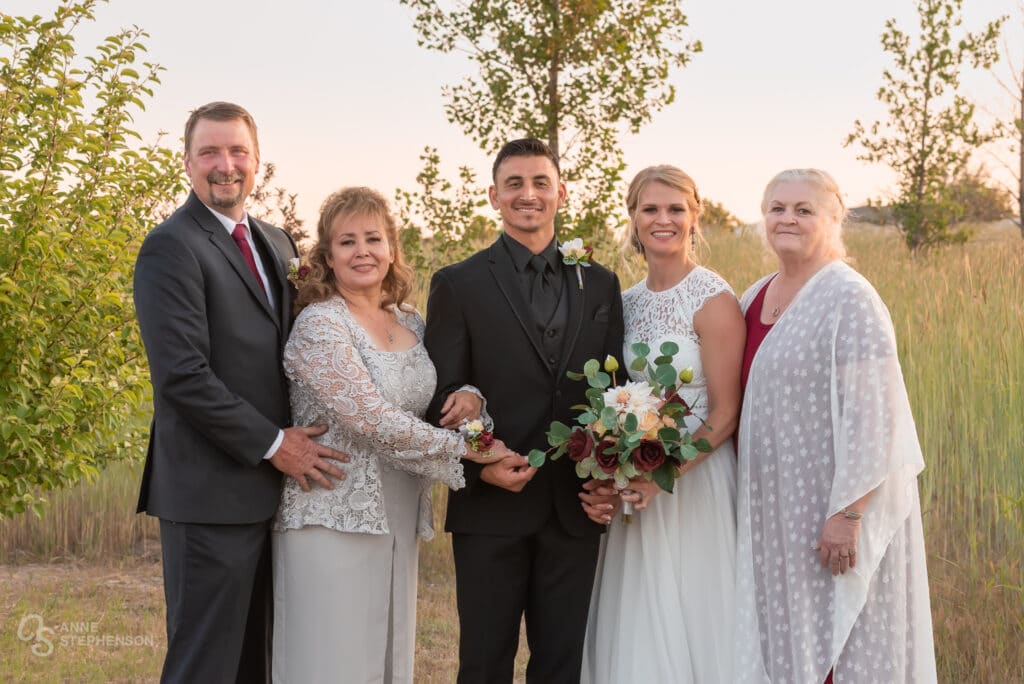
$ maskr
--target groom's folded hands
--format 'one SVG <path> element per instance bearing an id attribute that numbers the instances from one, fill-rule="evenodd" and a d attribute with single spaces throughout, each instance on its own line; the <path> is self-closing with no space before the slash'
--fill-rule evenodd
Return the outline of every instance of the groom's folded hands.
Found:
<path id="1" fill-rule="evenodd" d="M 349 462 L 349 456 L 311 439 L 327 432 L 327 426 L 308 426 L 306 427 L 293 427 L 284 429 L 284 438 L 280 446 L 270 459 L 273 466 L 295 480 L 304 491 L 310 491 L 311 487 L 307 477 L 326 489 L 333 489 L 333 484 L 325 475 L 341 480 L 345 478 L 345 473 L 328 459 L 341 462 Z"/>
<path id="2" fill-rule="evenodd" d="M 529 465 L 528 459 L 507 449 L 496 454 L 501 460 L 485 465 L 480 474 L 480 479 L 488 484 L 502 488 L 515 493 L 520 492 L 535 474 L 537 469 Z M 503 452 L 508 452 L 505 456 L 501 458 Z"/>

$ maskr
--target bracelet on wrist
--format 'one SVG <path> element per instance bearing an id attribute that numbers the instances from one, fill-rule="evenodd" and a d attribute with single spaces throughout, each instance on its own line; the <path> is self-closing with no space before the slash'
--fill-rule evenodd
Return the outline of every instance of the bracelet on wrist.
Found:
<path id="1" fill-rule="evenodd" d="M 862 513 L 857 512 L 845 507 L 840 509 L 839 513 L 841 513 L 845 519 L 852 520 L 859 520 L 863 517 Z"/>

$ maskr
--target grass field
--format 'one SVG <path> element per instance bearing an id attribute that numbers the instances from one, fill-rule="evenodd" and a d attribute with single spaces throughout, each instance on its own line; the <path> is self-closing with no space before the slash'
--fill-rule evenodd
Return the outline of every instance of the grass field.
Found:
<path id="1" fill-rule="evenodd" d="M 1024 403 L 1024 244 L 1014 230 L 989 227 L 968 245 L 911 257 L 895 234 L 877 228 L 852 228 L 847 235 L 855 266 L 874 284 L 890 308 L 897 331 L 902 364 L 927 464 L 921 482 L 939 671 L 941 682 L 1024 682 Z M 111 467 L 97 482 L 54 495 L 48 515 L 42 520 L 27 515 L 0 525 L 0 679 L 19 681 L 154 681 L 158 674 L 164 640 L 158 545 L 153 521 L 132 514 L 139 471 L 125 464 Z M 448 538 L 441 534 L 433 543 L 422 545 L 417 656 L 418 682 L 452 682 L 458 638 Z M 722 236 L 712 238 L 707 262 L 740 291 L 772 267 L 755 238 Z M 52 655 L 32 654 L 34 613 L 56 630 Z M 617 262 L 624 287 L 640 278 L 638 266 Z"/>

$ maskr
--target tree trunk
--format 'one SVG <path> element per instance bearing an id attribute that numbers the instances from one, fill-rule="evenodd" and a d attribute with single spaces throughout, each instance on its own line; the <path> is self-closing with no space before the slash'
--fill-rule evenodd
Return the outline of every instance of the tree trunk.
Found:
<path id="1" fill-rule="evenodd" d="M 554 155 L 557 164 L 560 160 L 559 137 L 559 108 L 558 85 L 560 66 L 561 20 L 559 0 L 550 0 L 551 31 L 550 46 L 550 60 L 548 68 L 548 77 L 547 92 L 548 100 L 547 123 L 547 131 L 548 143 Z"/>
<path id="2" fill-rule="evenodd" d="M 1017 200 L 1018 200 L 1018 225 L 1020 229 L 1022 239 L 1024 239 L 1024 68 L 1022 68 L 1020 83 L 1020 93 L 1019 100 L 1020 108 L 1018 124 L 1018 144 L 1019 158 Z"/>

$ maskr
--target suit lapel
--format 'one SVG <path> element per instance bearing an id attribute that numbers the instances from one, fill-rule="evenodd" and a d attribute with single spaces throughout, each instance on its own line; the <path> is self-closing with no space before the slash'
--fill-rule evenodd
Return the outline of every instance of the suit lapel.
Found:
<path id="1" fill-rule="evenodd" d="M 276 283 L 275 292 L 275 299 L 279 303 L 276 322 L 280 330 L 287 330 L 291 304 L 291 299 L 283 259 L 266 232 L 275 229 L 249 216 L 249 222 L 255 241 L 260 244 L 263 264 L 266 271 L 272 271 L 275 278 L 271 279 L 271 287 Z"/>
<path id="2" fill-rule="evenodd" d="M 198 199 L 192 192 L 186 204 L 189 213 L 201 228 L 208 233 L 211 243 L 218 249 L 245 284 L 250 293 L 269 317 L 274 321 L 276 325 L 280 325 L 277 317 L 271 308 L 265 294 L 244 259 L 238 247 L 223 226 Z"/>
<path id="3" fill-rule="evenodd" d="M 543 349 L 539 338 L 528 306 L 516 281 L 516 275 L 515 268 L 506 250 L 500 243 L 501 237 L 488 249 L 488 263 L 497 285 L 538 356 L 543 362 L 544 358 Z"/>
<path id="4" fill-rule="evenodd" d="M 562 270 L 563 280 L 563 295 L 568 299 L 569 313 L 565 339 L 562 350 L 562 355 L 557 377 L 561 378 L 565 376 L 568 362 L 571 357 L 571 353 L 578 339 L 582 326 L 586 301 L 586 288 L 581 288 L 576 276 L 575 266 L 563 266 Z M 586 268 L 581 267 L 583 282 L 586 286 Z M 571 369 L 579 372 L 583 369 Z"/>

